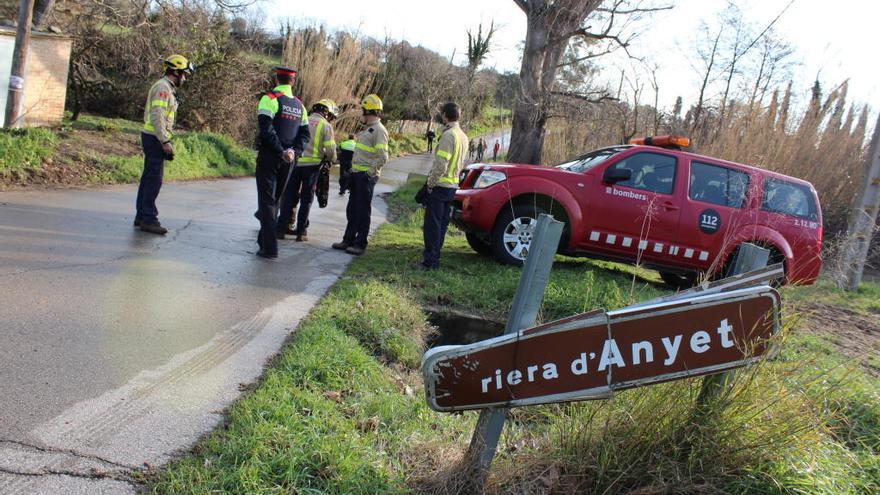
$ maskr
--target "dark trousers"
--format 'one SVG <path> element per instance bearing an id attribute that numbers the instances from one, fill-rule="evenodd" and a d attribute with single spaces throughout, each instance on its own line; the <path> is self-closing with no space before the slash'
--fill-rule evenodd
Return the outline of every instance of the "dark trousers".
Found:
<path id="1" fill-rule="evenodd" d="M 456 189 L 452 188 L 435 187 L 426 199 L 426 206 L 423 226 L 424 250 L 422 264 L 428 267 L 439 268 L 440 254 L 444 241 L 450 219 L 451 205 L 455 195 Z"/>
<path id="2" fill-rule="evenodd" d="M 272 151 L 260 151 L 257 157 L 255 177 L 256 181 L 258 200 L 257 215 L 261 226 L 257 241 L 261 251 L 268 255 L 278 255 L 276 232 L 276 222 L 279 196 L 283 190 L 289 174 L 290 165 L 285 162 Z"/>
<path id="3" fill-rule="evenodd" d="M 142 223 L 151 224 L 158 223 L 158 210 L 156 206 L 156 200 L 162 185 L 164 170 L 164 152 L 161 144 L 156 137 L 145 133 L 141 133 L 141 140 L 144 153 L 144 166 L 138 189 L 136 201 L 136 215 L 134 219 Z"/>
<path id="4" fill-rule="evenodd" d="M 374 189 L 377 179 L 373 179 L 365 172 L 354 171 L 350 177 L 350 184 L 351 190 L 346 210 L 347 224 L 343 238 L 343 242 L 351 246 L 366 248 L 370 225 L 371 205 Z"/>
<path id="5" fill-rule="evenodd" d="M 316 164 L 312 166 L 305 166 L 299 165 L 294 167 L 280 203 L 280 212 L 276 226 L 277 232 L 282 233 L 286 232 L 287 226 L 291 222 L 294 205 L 299 201 L 295 234 L 307 234 L 308 218 L 314 195 L 314 190 L 320 166 Z"/>
<path id="6" fill-rule="evenodd" d="M 342 158 L 340 160 L 340 168 L 339 183 L 340 193 L 343 193 L 347 190 L 351 189 L 350 185 L 350 181 L 351 169 L 352 165 L 351 156 L 346 159 Z"/>
<path id="7" fill-rule="evenodd" d="M 428 139 L 427 142 L 427 152 L 430 153 L 432 152 L 433 144 L 433 139 Z"/>

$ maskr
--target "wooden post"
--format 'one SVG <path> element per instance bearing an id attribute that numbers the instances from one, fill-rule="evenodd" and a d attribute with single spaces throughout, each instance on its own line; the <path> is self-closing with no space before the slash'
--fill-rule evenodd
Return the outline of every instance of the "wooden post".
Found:
<path id="1" fill-rule="evenodd" d="M 537 317 L 564 225 L 546 214 L 541 214 L 537 221 L 529 251 L 505 329 L 505 334 L 514 333 L 534 325 Z M 465 459 L 469 465 L 467 470 L 471 478 L 471 491 L 481 492 L 498 444 L 506 420 L 507 408 L 491 408 L 482 410 Z"/>
<path id="2" fill-rule="evenodd" d="M 841 288 L 852 291 L 857 290 L 862 278 L 865 264 L 880 207 L 880 142 L 880 114 L 878 116 L 865 165 L 865 176 L 862 190 L 856 199 L 848 224 L 848 231 L 843 254 L 843 267 L 846 271 L 846 277 Z"/>
<path id="3" fill-rule="evenodd" d="M 24 81 L 31 28 L 34 0 L 21 0 L 18 17 L 18 25 L 12 59 L 12 63 L 5 115 L 5 128 L 17 128 L 21 126 L 20 118 L 21 108 L 24 98 Z"/>
<path id="4" fill-rule="evenodd" d="M 743 243 L 737 250 L 736 256 L 732 270 L 728 275 L 737 275 L 765 267 L 769 261 L 770 251 L 750 243 Z M 733 370 L 707 376 L 703 380 L 700 393 L 697 400 L 698 415 L 708 402 L 720 396 L 731 387 L 735 373 Z"/>

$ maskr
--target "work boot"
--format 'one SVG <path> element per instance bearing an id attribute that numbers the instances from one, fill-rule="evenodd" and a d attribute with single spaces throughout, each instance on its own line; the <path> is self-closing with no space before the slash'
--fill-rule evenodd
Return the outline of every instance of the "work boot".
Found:
<path id="1" fill-rule="evenodd" d="M 168 230 L 160 225 L 160 223 L 140 223 L 140 229 L 141 231 L 155 234 L 159 235 L 163 235 L 167 234 Z"/>
<path id="2" fill-rule="evenodd" d="M 258 251 L 257 251 L 256 255 L 263 258 L 273 260 L 278 258 L 278 254 L 269 254 L 262 250 L 262 249 Z"/>
<path id="3" fill-rule="evenodd" d="M 301 234 L 297 234 L 295 238 L 295 241 L 298 242 L 303 242 L 308 241 L 308 237 L 307 234 L 303 233 Z"/>
<path id="4" fill-rule="evenodd" d="M 349 254 L 356 255 L 358 256 L 363 254 L 365 252 L 365 248 L 358 247 L 354 246 L 350 246 L 344 251 Z"/>
<path id="5" fill-rule="evenodd" d="M 349 245 L 343 241 L 344 242 L 340 242 L 334 243 L 331 246 L 333 249 L 346 251 L 349 247 Z"/>

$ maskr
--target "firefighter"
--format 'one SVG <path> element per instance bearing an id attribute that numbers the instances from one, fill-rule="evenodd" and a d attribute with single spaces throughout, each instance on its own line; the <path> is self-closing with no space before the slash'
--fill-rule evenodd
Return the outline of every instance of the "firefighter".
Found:
<path id="1" fill-rule="evenodd" d="M 176 89 L 182 86 L 188 77 L 192 76 L 194 69 L 193 64 L 180 54 L 173 54 L 162 61 L 166 74 L 152 85 L 148 93 L 144 114 L 144 126 L 141 133 L 141 140 L 144 153 L 144 166 L 137 193 L 134 226 L 145 232 L 161 235 L 165 235 L 168 231 L 159 222 L 156 200 L 162 185 L 164 170 L 164 161 L 173 159 L 174 151 L 171 139 L 178 104 L 176 96 Z"/>
<path id="2" fill-rule="evenodd" d="M 352 161 L 351 190 L 346 211 L 347 223 L 342 242 L 332 244 L 333 249 L 344 250 L 351 255 L 362 255 L 366 248 L 370 225 L 371 205 L 375 185 L 378 180 L 381 168 L 388 160 L 388 132 L 381 122 L 382 100 L 375 94 L 368 94 L 361 103 L 364 127 L 356 136 L 356 147 Z"/>
<path id="3" fill-rule="evenodd" d="M 449 102 L 441 106 L 441 115 L 444 125 L 433 159 L 433 163 L 425 186 L 426 192 L 424 202 L 426 206 L 423 227 L 424 248 L 423 259 L 420 265 L 421 269 L 430 270 L 439 268 L 440 252 L 442 248 L 450 219 L 451 207 L 457 188 L 459 174 L 462 170 L 470 141 L 460 127 L 459 122 L 461 111 L 457 103 Z"/>
<path id="4" fill-rule="evenodd" d="M 261 226 L 258 238 L 259 250 L 256 255 L 273 260 L 278 256 L 276 227 L 277 221 L 278 201 L 287 183 L 291 167 L 302 154 L 305 144 L 309 139 L 308 115 L 303 105 L 298 98 L 294 97 L 291 86 L 297 74 L 297 70 L 287 67 L 275 67 L 275 75 L 277 85 L 260 99 L 257 109 L 259 134 L 258 139 L 258 152 L 256 166 L 256 181 L 258 197 L 258 215 Z"/>
<path id="5" fill-rule="evenodd" d="M 339 195 L 344 195 L 346 190 L 350 189 L 349 185 L 352 161 L 353 156 L 356 145 L 354 134 L 349 134 L 348 139 L 340 143 L 339 160 L 340 165 L 339 186 Z"/>
<path id="6" fill-rule="evenodd" d="M 308 218 L 319 171 L 323 163 L 332 163 L 336 158 L 336 145 L 332 123 L 338 115 L 339 111 L 334 101 L 325 98 L 314 104 L 309 113 L 308 122 L 310 138 L 306 144 L 302 155 L 298 160 L 291 174 L 289 182 L 281 201 L 280 214 L 276 227 L 279 239 L 284 239 L 285 232 L 294 235 L 297 242 L 307 241 Z M 297 211 L 295 228 L 291 229 L 289 224 L 293 222 L 293 211 L 298 200 L 300 205 Z"/>

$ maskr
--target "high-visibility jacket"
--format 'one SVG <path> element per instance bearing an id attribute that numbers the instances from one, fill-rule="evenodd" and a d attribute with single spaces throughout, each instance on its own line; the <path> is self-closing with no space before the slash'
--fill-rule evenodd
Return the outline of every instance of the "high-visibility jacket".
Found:
<path id="1" fill-rule="evenodd" d="M 291 85 L 279 85 L 262 97 L 257 108 L 259 132 L 258 143 L 260 150 L 276 152 L 280 156 L 287 149 L 291 148 L 301 155 L 305 145 L 309 138 L 308 116 L 304 106 L 299 99 L 293 96 Z"/>
<path id="2" fill-rule="evenodd" d="M 339 147 L 343 150 L 350 151 L 354 151 L 356 147 L 356 141 L 353 139 L 349 139 L 342 142 Z"/>
<path id="3" fill-rule="evenodd" d="M 173 128 L 178 104 L 173 83 L 167 77 L 163 77 L 153 84 L 149 90 L 144 112 L 144 123 L 143 132 L 154 136 L 163 144 L 169 142 L 173 134 Z"/>
<path id="4" fill-rule="evenodd" d="M 324 161 L 331 163 L 336 160 L 336 144 L 332 125 L 319 114 L 313 113 L 308 117 L 310 137 L 304 148 L 303 154 L 298 161 L 298 166 L 315 166 Z"/>
<path id="5" fill-rule="evenodd" d="M 469 139 L 461 129 L 458 121 L 447 124 L 444 128 L 434 154 L 432 165 L 427 181 L 427 188 L 441 187 L 448 188 L 457 188 L 459 182 L 458 176 L 464 165 L 465 157 L 469 144 Z"/>
<path id="6" fill-rule="evenodd" d="M 378 177 L 382 166 L 389 160 L 388 149 L 389 136 L 386 129 L 378 118 L 375 122 L 366 125 L 356 136 L 355 150 L 352 162 L 352 170 L 355 172 L 366 172 L 372 177 Z"/>

